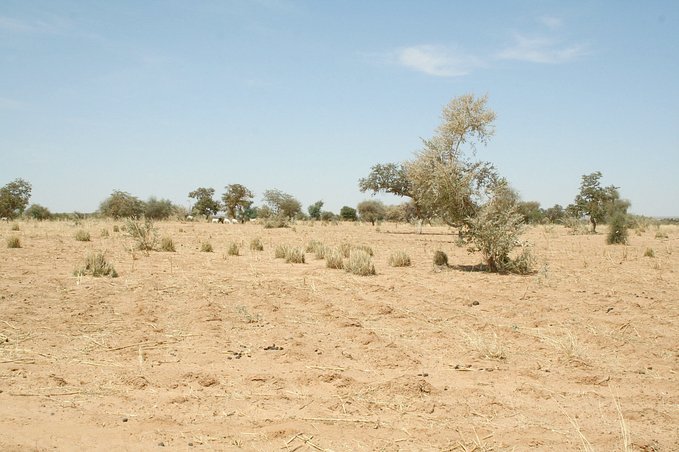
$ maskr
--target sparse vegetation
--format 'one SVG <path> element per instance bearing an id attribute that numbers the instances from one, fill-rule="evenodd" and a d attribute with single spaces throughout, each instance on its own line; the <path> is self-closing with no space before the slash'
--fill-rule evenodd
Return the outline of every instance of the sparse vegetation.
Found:
<path id="1" fill-rule="evenodd" d="M 627 218 L 625 212 L 616 212 L 611 218 L 609 222 L 609 230 L 607 236 L 607 244 L 626 244 L 628 240 L 628 231 Z"/>
<path id="2" fill-rule="evenodd" d="M 329 248 L 325 253 L 326 267 L 333 269 L 343 269 L 344 265 L 343 261 L 344 257 L 342 251 L 336 248 Z"/>
<path id="3" fill-rule="evenodd" d="M 114 225 L 113 228 L 112 227 L 114 233 L 116 233 L 120 231 L 120 229 L 118 225 Z"/>
<path id="4" fill-rule="evenodd" d="M 109 237 L 109 230 L 106 228 L 102 228 L 100 232 L 100 237 L 105 238 Z"/>
<path id="5" fill-rule="evenodd" d="M 444 266 L 448 266 L 448 257 L 446 253 L 440 250 L 437 250 L 434 254 L 433 258 L 433 262 L 435 266 L 443 267 Z"/>
<path id="6" fill-rule="evenodd" d="M 127 219 L 126 224 L 126 228 L 128 235 L 134 239 L 136 243 L 136 249 L 146 252 L 154 250 L 156 248 L 158 241 L 158 232 L 154 225 L 152 220 L 148 218 L 146 218 L 142 221 Z"/>
<path id="7" fill-rule="evenodd" d="M 286 257 L 289 247 L 288 245 L 280 244 L 275 247 L 274 255 L 276 259 L 282 259 L 286 258 Z"/>
<path id="8" fill-rule="evenodd" d="M 363 250 L 359 249 L 354 249 L 350 251 L 349 257 L 345 263 L 343 268 L 348 272 L 361 276 L 367 276 L 376 274 L 375 268 L 371 258 L 370 254 Z"/>
<path id="9" fill-rule="evenodd" d="M 78 276 L 90 275 L 95 277 L 108 276 L 115 278 L 118 275 L 113 265 L 108 262 L 103 252 L 98 251 L 90 254 L 86 257 L 84 266 L 75 270 L 73 275 Z"/>
<path id="10" fill-rule="evenodd" d="M 168 236 L 163 236 L 160 241 L 160 248 L 162 251 L 169 252 L 176 252 L 176 250 L 174 242 L 172 238 Z"/>
<path id="11" fill-rule="evenodd" d="M 649 257 L 651 258 L 655 257 L 655 253 L 653 249 L 651 248 L 646 248 L 645 252 L 644 253 L 644 257 Z"/>
<path id="12" fill-rule="evenodd" d="M 17 236 L 10 236 L 6 239 L 7 247 L 8 248 L 20 248 L 22 247 L 20 238 Z"/>
<path id="13" fill-rule="evenodd" d="M 250 250 L 255 251 L 263 251 L 264 247 L 262 242 L 260 238 L 255 238 L 250 241 Z"/>
<path id="14" fill-rule="evenodd" d="M 211 243 L 206 241 L 204 242 L 202 242 L 200 246 L 200 251 L 203 252 L 213 252 L 213 247 Z"/>
<path id="15" fill-rule="evenodd" d="M 75 235 L 75 239 L 78 241 L 90 241 L 91 239 L 90 233 L 84 230 L 78 230 Z"/>
<path id="16" fill-rule="evenodd" d="M 17 223 L 13 223 L 10 228 L 12 232 L 13 231 L 19 231 L 20 229 L 19 225 Z"/>
<path id="17" fill-rule="evenodd" d="M 299 247 L 287 247 L 285 255 L 285 261 L 288 263 L 305 263 L 305 255 L 303 249 Z"/>
<path id="18" fill-rule="evenodd" d="M 389 265 L 393 267 L 407 267 L 411 265 L 411 260 L 409 255 L 404 251 L 396 251 L 390 255 L 389 260 Z"/>
<path id="19" fill-rule="evenodd" d="M 239 256 L 240 252 L 240 247 L 239 243 L 231 242 L 228 247 L 227 250 L 227 254 L 231 256 Z"/>

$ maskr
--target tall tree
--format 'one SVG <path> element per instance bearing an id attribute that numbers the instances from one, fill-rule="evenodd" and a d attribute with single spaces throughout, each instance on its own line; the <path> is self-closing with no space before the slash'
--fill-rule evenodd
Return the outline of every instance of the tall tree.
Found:
<path id="1" fill-rule="evenodd" d="M 193 207 L 193 211 L 197 214 L 208 216 L 216 214 L 221 208 L 221 206 L 219 202 L 213 199 L 215 192 L 213 188 L 200 187 L 188 194 L 189 198 L 195 199 L 196 201 Z"/>
<path id="2" fill-rule="evenodd" d="M 283 192 L 277 189 L 265 190 L 263 197 L 266 204 L 275 215 L 280 215 L 290 219 L 295 217 L 298 214 L 302 212 L 302 206 L 300 202 L 291 195 Z"/>
<path id="3" fill-rule="evenodd" d="M 254 195 L 246 186 L 239 184 L 230 184 L 225 187 L 226 191 L 222 197 L 226 211 L 230 217 L 241 221 L 245 221 L 246 216 L 243 214 L 252 206 Z"/>
<path id="4" fill-rule="evenodd" d="M 618 190 L 618 188 L 612 185 L 605 187 L 601 186 L 600 181 L 602 174 L 599 170 L 588 175 L 583 175 L 581 180 L 580 191 L 575 197 L 575 201 L 571 209 L 579 215 L 588 215 L 592 226 L 592 232 L 595 233 L 598 222 L 604 221 L 606 217 L 613 209 L 626 211 L 628 203 L 621 202 Z"/>
<path id="5" fill-rule="evenodd" d="M 101 215 L 117 219 L 122 218 L 137 218 L 143 216 L 145 207 L 144 202 L 129 193 L 118 190 L 114 190 L 112 194 L 100 204 L 99 211 Z"/>
<path id="6" fill-rule="evenodd" d="M 146 218 L 157 220 L 163 220 L 167 219 L 178 211 L 170 200 L 164 199 L 158 199 L 152 196 L 146 201 L 144 208 L 144 214 Z"/>
<path id="7" fill-rule="evenodd" d="M 320 220 L 321 218 L 322 208 L 324 204 L 325 203 L 321 200 L 318 201 L 308 206 L 308 209 L 309 217 L 313 219 Z"/>
<path id="8" fill-rule="evenodd" d="M 28 205 L 31 195 L 32 187 L 30 183 L 20 178 L 8 183 L 0 189 L 0 217 L 4 217 L 13 219 L 21 215 Z"/>

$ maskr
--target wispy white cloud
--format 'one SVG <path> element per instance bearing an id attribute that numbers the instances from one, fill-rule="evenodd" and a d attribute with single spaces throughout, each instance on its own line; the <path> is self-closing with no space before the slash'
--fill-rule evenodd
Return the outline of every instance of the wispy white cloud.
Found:
<path id="1" fill-rule="evenodd" d="M 555 64 L 568 62 L 576 59 L 586 54 L 588 49 L 583 44 L 568 45 L 564 45 L 551 38 L 539 37 L 529 38 L 519 34 L 515 34 L 514 39 L 514 43 L 497 54 L 497 58 L 502 59 L 542 63 Z"/>
<path id="2" fill-rule="evenodd" d="M 538 22 L 544 26 L 552 30 L 559 28 L 562 26 L 562 21 L 560 18 L 553 16 L 542 16 L 538 18 Z"/>
<path id="3" fill-rule="evenodd" d="M 483 64 L 480 58 L 457 51 L 447 47 L 430 45 L 421 45 L 402 48 L 394 52 L 394 59 L 396 63 L 413 70 L 425 73 L 429 75 L 441 77 L 453 77 L 466 75 L 476 68 Z"/>
<path id="4" fill-rule="evenodd" d="M 27 108 L 27 104 L 23 102 L 8 98 L 0 97 L 0 110 L 23 110 Z"/>
<path id="5" fill-rule="evenodd" d="M 43 34 L 58 33 L 68 26 L 68 22 L 60 18 L 56 17 L 51 18 L 49 21 L 39 20 L 28 21 L 6 16 L 0 16 L 0 31 L 15 33 L 25 33 L 34 34 L 39 33 Z"/>

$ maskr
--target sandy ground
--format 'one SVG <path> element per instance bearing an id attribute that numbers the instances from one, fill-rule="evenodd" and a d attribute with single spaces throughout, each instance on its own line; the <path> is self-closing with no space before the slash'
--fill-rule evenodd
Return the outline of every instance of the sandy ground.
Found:
<path id="1" fill-rule="evenodd" d="M 177 252 L 132 252 L 133 241 L 123 232 L 112 232 L 115 223 L 91 220 L 78 225 L 67 222 L 18 222 L 19 232 L 4 222 L 0 231 L 0 450 L 298 450 L 627 450 L 662 451 L 679 450 L 679 272 L 679 228 L 664 226 L 630 234 L 630 246 L 607 246 L 603 235 L 570 235 L 561 227 L 536 227 L 527 232 L 539 262 L 537 273 L 528 276 L 500 275 L 468 270 L 481 258 L 455 246 L 455 236 L 445 228 L 428 227 L 418 236 L 410 225 L 300 224 L 290 229 L 265 229 L 255 224 L 158 223 L 161 234 L 173 237 Z M 276 244 L 305 245 L 312 239 L 334 246 L 344 242 L 373 247 L 377 276 L 361 277 L 327 267 L 308 252 L 305 264 L 292 264 L 273 258 Z M 75 277 L 72 273 L 92 250 L 103 250 L 120 275 L 116 278 Z M 412 257 L 412 267 L 390 268 L 388 258 L 395 250 L 404 250 Z M 431 256 L 439 249 L 448 253 L 451 269 L 434 269 Z M 7 249 L 5 241 L 11 234 L 21 237 L 21 249 Z M 230 241 L 242 244 L 240 256 L 226 255 Z M 265 251 L 250 251 L 250 239 L 261 237 Z M 91 242 L 75 241 L 79 228 L 91 232 Z M 200 252 L 203 240 L 213 244 L 213 253 Z M 643 256 L 650 247 L 655 257 Z"/>

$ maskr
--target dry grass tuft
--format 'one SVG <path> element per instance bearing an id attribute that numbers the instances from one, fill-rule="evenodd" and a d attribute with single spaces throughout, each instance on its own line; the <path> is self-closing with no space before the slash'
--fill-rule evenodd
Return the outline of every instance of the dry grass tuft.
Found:
<path id="1" fill-rule="evenodd" d="M 160 248 L 162 251 L 169 252 L 175 252 L 176 250 L 174 242 L 172 238 L 168 236 L 163 236 L 161 239 L 160 244 Z"/>
<path id="2" fill-rule="evenodd" d="M 406 267 L 411 265 L 411 260 L 409 255 L 404 251 L 396 251 L 390 255 L 389 260 L 389 265 L 393 267 Z"/>
<path id="3" fill-rule="evenodd" d="M 20 229 L 19 225 L 17 223 L 13 223 L 11 227 L 11 231 L 19 231 Z"/>
<path id="4" fill-rule="evenodd" d="M 328 249 L 325 253 L 326 267 L 333 269 L 344 269 L 344 261 L 343 263 L 344 256 L 342 251 L 336 248 Z"/>
<path id="5" fill-rule="evenodd" d="M 231 242 L 227 250 L 227 254 L 231 256 L 239 256 L 240 252 L 240 245 L 234 242 Z"/>
<path id="6" fill-rule="evenodd" d="M 285 258 L 286 263 L 305 263 L 305 255 L 303 249 L 299 247 L 288 247 L 286 251 Z"/>
<path id="7" fill-rule="evenodd" d="M 210 242 L 202 242 L 200 247 L 200 251 L 203 252 L 213 252 L 213 248 Z"/>
<path id="8" fill-rule="evenodd" d="M 9 236 L 6 241 L 7 245 L 7 248 L 21 248 L 21 242 L 19 237 L 17 236 Z"/>
<path id="9" fill-rule="evenodd" d="M 95 277 L 108 276 L 115 278 L 118 275 L 112 264 L 109 263 L 106 259 L 103 252 L 96 252 L 88 255 L 85 261 L 85 265 L 82 267 L 74 271 L 74 275 L 77 276 L 91 275 Z"/>
<path id="10" fill-rule="evenodd" d="M 434 265 L 439 266 L 448 266 L 448 257 L 446 253 L 440 250 L 437 250 L 434 255 L 433 259 Z"/>
<path id="11" fill-rule="evenodd" d="M 75 235 L 75 239 L 78 241 L 90 241 L 91 239 L 90 233 L 84 230 L 78 230 Z"/>
<path id="12" fill-rule="evenodd" d="M 290 246 L 282 244 L 276 246 L 274 253 L 275 258 L 280 259 L 282 259 L 286 258 L 286 257 L 289 247 Z"/>
<path id="13" fill-rule="evenodd" d="M 474 331 L 469 332 L 463 332 L 463 335 L 468 346 L 479 354 L 481 358 L 500 360 L 506 360 L 506 354 L 504 346 L 500 341 L 496 333 L 489 335 L 483 335 Z"/>
<path id="14" fill-rule="evenodd" d="M 255 251 L 263 251 L 264 247 L 260 238 L 255 238 L 250 241 L 250 250 Z"/>
<path id="15" fill-rule="evenodd" d="M 350 252 L 348 260 L 344 265 L 345 271 L 361 276 L 367 276 L 376 274 L 375 268 L 370 255 L 367 251 L 359 249 L 355 249 Z"/>

